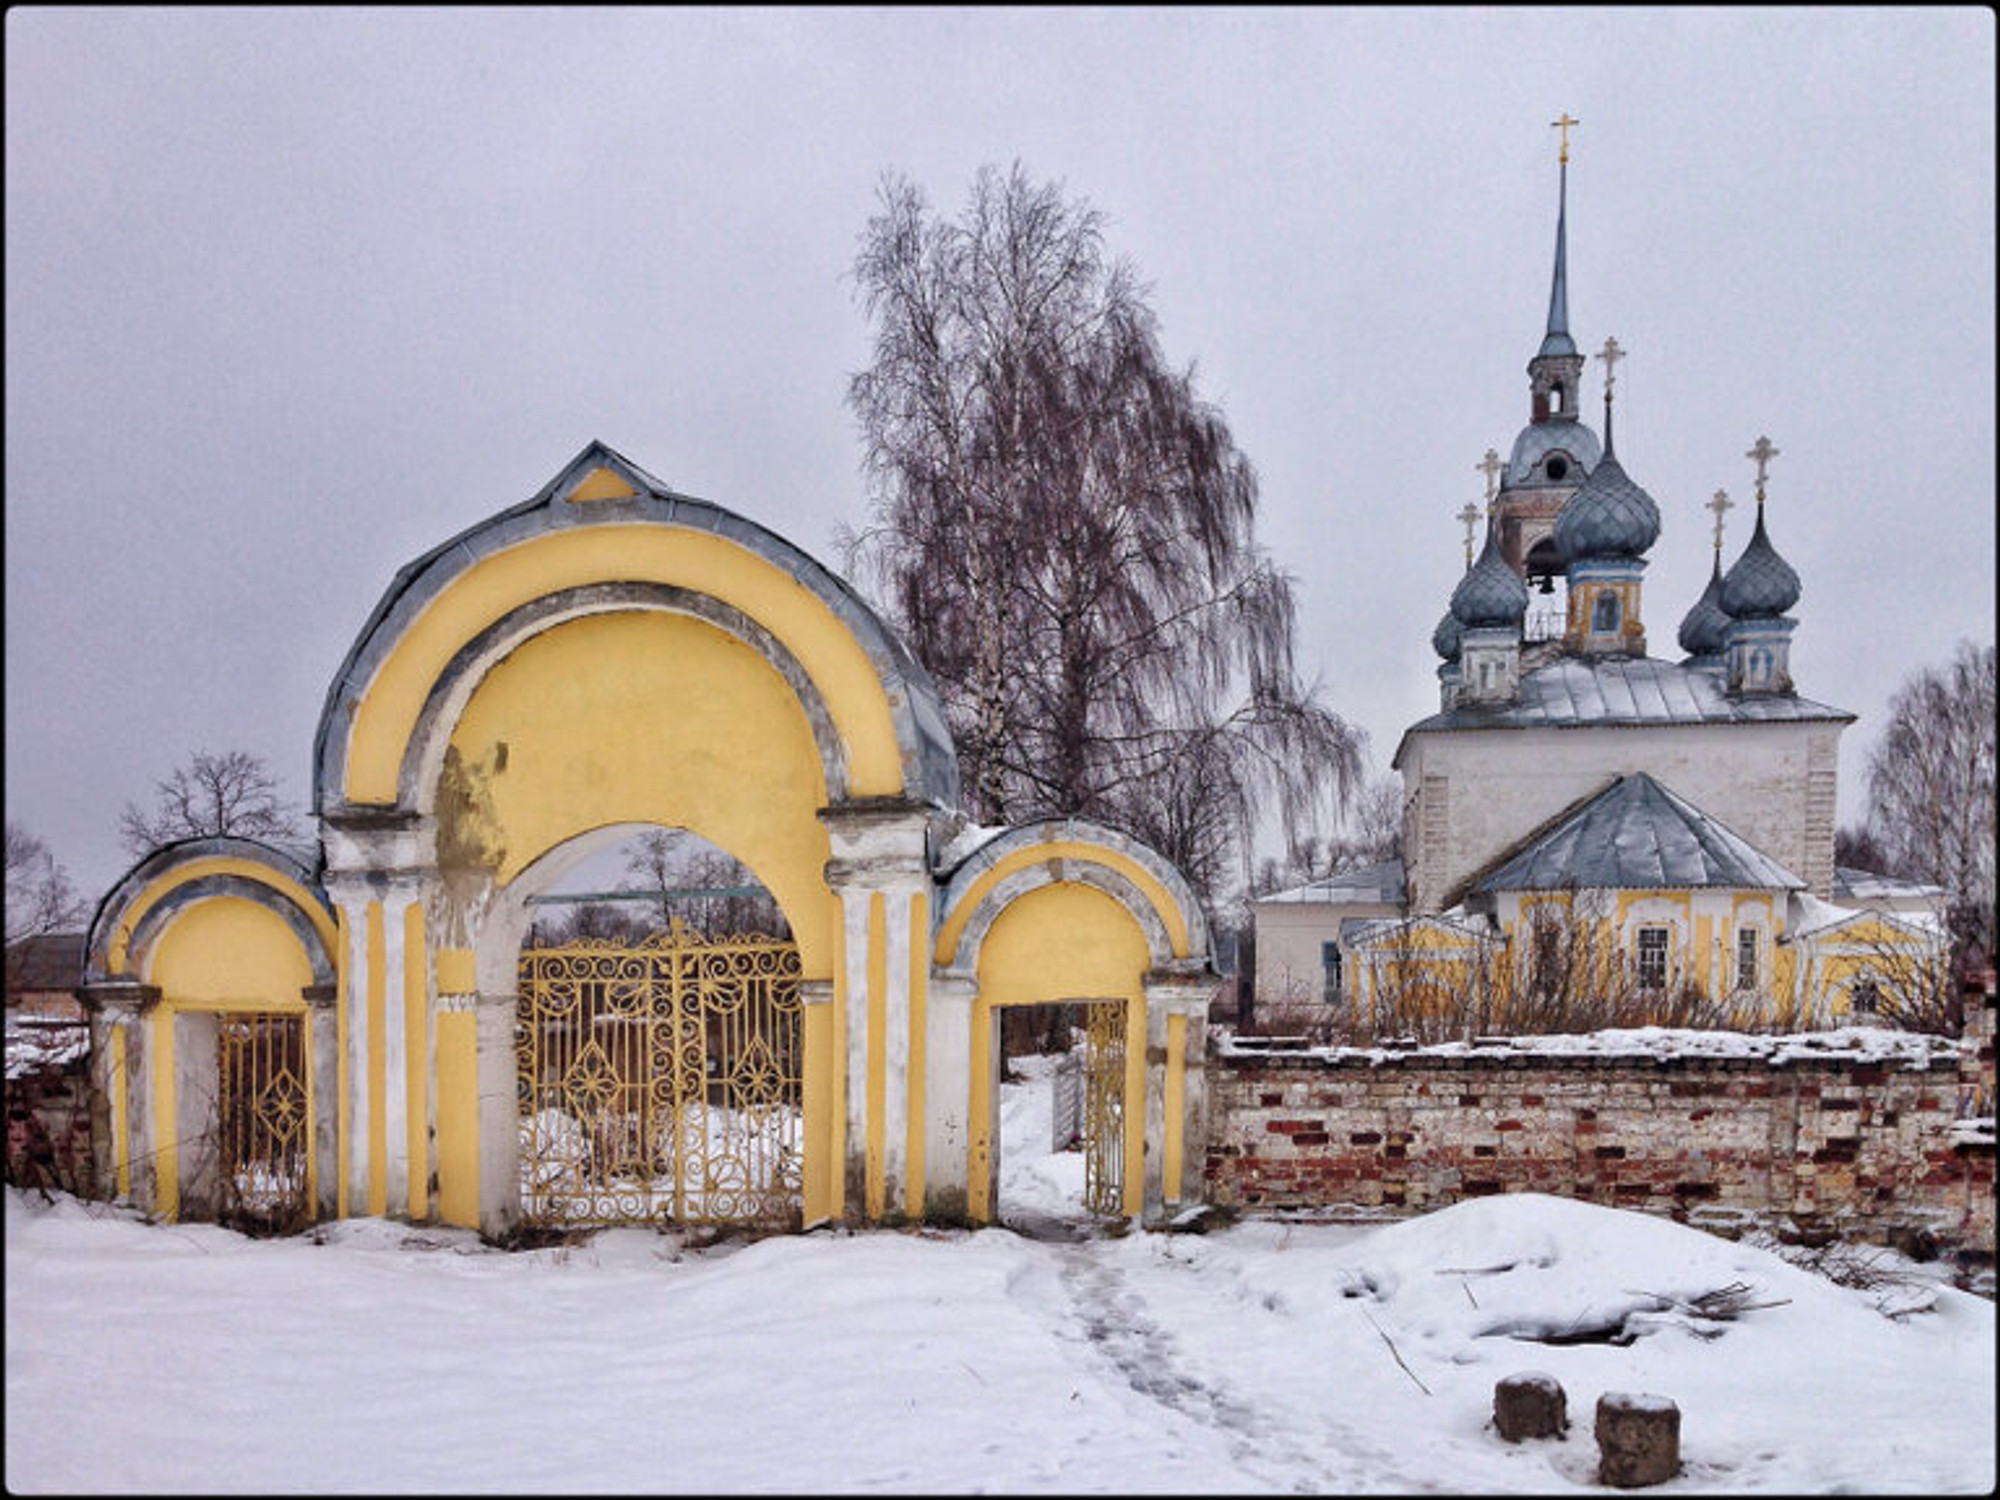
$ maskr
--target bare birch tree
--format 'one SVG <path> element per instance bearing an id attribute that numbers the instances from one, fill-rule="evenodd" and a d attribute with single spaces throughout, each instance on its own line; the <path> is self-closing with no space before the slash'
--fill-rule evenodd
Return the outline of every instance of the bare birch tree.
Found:
<path id="1" fill-rule="evenodd" d="M 1168 366 L 1145 293 L 1128 262 L 1108 256 L 1101 213 L 1014 169 L 981 169 L 959 219 L 938 217 L 914 184 L 891 176 L 862 235 L 853 275 L 874 334 L 872 363 L 852 379 L 848 397 L 863 435 L 873 517 L 843 548 L 937 679 L 958 748 L 968 811 L 985 823 L 1075 813 L 1122 826 L 1182 865 L 1210 905 L 1267 807 L 1288 826 L 1336 821 L 1358 782 L 1363 735 L 1325 707 L 1294 673 L 1292 584 L 1256 545 L 1257 481 L 1219 410 L 1197 396 L 1193 372 Z"/>
<path id="2" fill-rule="evenodd" d="M 121 838 L 130 852 L 140 858 L 163 845 L 184 839 L 228 835 L 295 844 L 301 837 L 294 810 L 280 798 L 278 784 L 261 758 L 243 750 L 216 754 L 198 750 L 188 762 L 157 783 L 155 805 L 150 813 L 128 800 L 120 819 Z"/>
<path id="3" fill-rule="evenodd" d="M 1913 673 L 1891 699 L 1889 721 L 1868 759 L 1868 828 L 1892 866 L 1885 872 L 1942 886 L 1957 973 L 1992 962 L 1995 951 L 1996 731 L 1996 648 L 1961 641 L 1951 661 L 1941 669 L 1929 668 Z"/>

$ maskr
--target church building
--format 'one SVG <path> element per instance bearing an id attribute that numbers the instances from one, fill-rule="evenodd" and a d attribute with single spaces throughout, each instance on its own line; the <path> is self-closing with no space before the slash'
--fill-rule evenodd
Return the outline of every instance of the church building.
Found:
<path id="1" fill-rule="evenodd" d="M 1453 1005 L 1501 1031 L 1549 984 L 1561 948 L 1574 983 L 1579 942 L 1594 953 L 1594 985 L 1621 989 L 1662 1017 L 1699 995 L 1734 1024 L 1808 1027 L 1864 1018 L 1885 999 L 1942 974 L 1936 889 L 1835 866 L 1838 739 L 1856 716 L 1799 692 L 1788 661 L 1802 581 L 1778 550 L 1766 512 L 1774 445 L 1755 440 L 1755 520 L 1749 541 L 1731 564 L 1723 563 L 1724 492 L 1712 498 L 1714 562 L 1707 587 L 1678 623 L 1679 659 L 1650 656 L 1644 572 L 1662 532 L 1662 507 L 1619 460 L 1613 428 L 1618 341 L 1603 343 L 1603 439 L 1582 419 L 1579 397 L 1586 361 L 1568 328 L 1567 143 L 1560 165 L 1554 269 L 1545 333 L 1528 365 L 1529 416 L 1505 462 L 1488 450 L 1484 547 L 1472 558 L 1476 507 L 1465 507 L 1468 564 L 1431 639 L 1439 659 L 1440 710 L 1405 729 L 1391 763 L 1403 780 L 1402 856 L 1259 899 L 1255 1007 L 1342 1017 L 1379 1032 Z M 1463 1001 L 1474 986 L 1497 991 L 1468 1013 Z M 1529 609 L 1560 589 L 1562 609 Z"/>

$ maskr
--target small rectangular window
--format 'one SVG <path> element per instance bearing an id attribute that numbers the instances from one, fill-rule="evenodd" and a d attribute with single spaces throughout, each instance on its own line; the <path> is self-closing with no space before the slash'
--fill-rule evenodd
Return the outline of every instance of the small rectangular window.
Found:
<path id="1" fill-rule="evenodd" d="M 1640 988 L 1648 990 L 1662 989 L 1666 986 L 1669 932 L 1664 926 L 1641 927 L 1637 934 L 1637 957 L 1638 981 Z"/>
<path id="2" fill-rule="evenodd" d="M 1338 1003 L 1342 993 L 1342 955 L 1336 942 L 1327 941 L 1322 943 L 1322 961 L 1324 980 L 1323 999 L 1328 1004 Z"/>
<path id="3" fill-rule="evenodd" d="M 1758 945 L 1756 928 L 1742 927 L 1737 932 L 1736 989 L 1751 990 L 1756 988 L 1758 983 Z"/>

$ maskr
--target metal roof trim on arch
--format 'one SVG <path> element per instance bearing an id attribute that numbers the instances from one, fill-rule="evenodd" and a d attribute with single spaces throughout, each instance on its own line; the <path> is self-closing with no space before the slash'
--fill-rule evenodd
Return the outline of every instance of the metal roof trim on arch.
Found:
<path id="1" fill-rule="evenodd" d="M 958 808 L 957 759 L 937 688 L 923 665 L 850 584 L 779 534 L 710 501 L 679 493 L 601 442 L 593 441 L 531 498 L 485 518 L 400 568 L 368 617 L 327 689 L 315 736 L 313 756 L 313 809 L 320 814 L 341 804 L 348 746 L 358 706 L 378 672 L 424 607 L 480 561 L 508 547 L 542 536 L 594 525 L 654 522 L 722 536 L 782 571 L 818 598 L 850 632 L 869 660 L 884 691 L 905 766 L 907 796 L 947 811 Z M 630 485 L 630 495 L 565 506 L 564 499 L 599 470 L 608 470 Z"/>
<path id="2" fill-rule="evenodd" d="M 1046 848 L 1050 860 L 1087 860 L 1089 855 L 1065 854 L 1063 849 L 1080 847 L 1114 856 L 1106 867 L 1115 869 L 1117 860 L 1128 861 L 1156 884 L 1176 910 L 1156 912 L 1162 920 L 1177 919 L 1184 924 L 1186 953 L 1182 961 L 1206 967 L 1214 962 L 1206 915 L 1180 871 L 1152 848 L 1106 825 L 1075 817 L 1056 817 L 1018 825 L 985 839 L 956 866 L 935 872 L 942 887 L 937 907 L 941 946 L 956 951 L 958 934 L 993 890 L 981 891 L 981 881 L 1010 862 L 1032 864 L 1035 851 Z"/>
<path id="3" fill-rule="evenodd" d="M 231 894 L 247 896 L 271 906 L 298 932 L 320 980 L 331 981 L 336 956 L 316 927 L 335 928 L 334 909 L 315 873 L 301 858 L 277 846 L 256 839 L 225 835 L 185 839 L 157 847 L 132 866 L 99 901 L 88 927 L 84 953 L 84 977 L 88 983 L 114 978 L 109 961 L 135 905 L 168 876 L 206 864 L 222 872 L 218 876 L 191 876 L 178 890 L 198 895 Z M 176 891 L 164 891 L 138 916 L 143 921 L 154 908 L 174 899 Z M 305 907 L 283 884 L 290 883 L 314 905 Z M 233 870 L 237 865 L 255 867 L 258 873 L 249 877 Z M 133 922 L 123 936 L 130 938 L 141 922 Z M 270 896 L 248 890 L 248 885 L 260 885 Z"/>

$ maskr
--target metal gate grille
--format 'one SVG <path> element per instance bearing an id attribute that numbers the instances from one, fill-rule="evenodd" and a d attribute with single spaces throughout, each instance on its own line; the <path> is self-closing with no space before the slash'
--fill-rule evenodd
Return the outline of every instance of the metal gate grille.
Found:
<path id="1" fill-rule="evenodd" d="M 517 1043 L 524 1218 L 541 1227 L 656 1222 L 795 1225 L 801 1216 L 801 1020 L 798 949 L 790 942 L 755 936 L 708 941 L 676 926 L 638 946 L 588 942 L 522 952 Z"/>
<path id="2" fill-rule="evenodd" d="M 222 1017 L 218 1033 L 217 1151 L 221 1193 L 220 1218 L 275 1229 L 298 1228 L 310 1219 L 308 1101 L 302 1016 L 258 1013 Z"/>
<path id="3" fill-rule="evenodd" d="M 1103 1215 L 1123 1215 L 1124 1127 L 1126 1011 L 1124 1001 L 1105 1001 L 1087 1005 L 1084 1102 L 1085 1206 L 1091 1212 Z"/>

